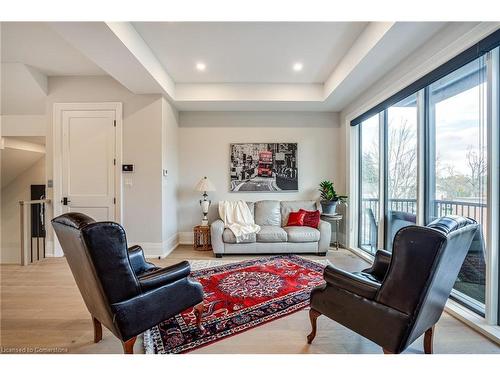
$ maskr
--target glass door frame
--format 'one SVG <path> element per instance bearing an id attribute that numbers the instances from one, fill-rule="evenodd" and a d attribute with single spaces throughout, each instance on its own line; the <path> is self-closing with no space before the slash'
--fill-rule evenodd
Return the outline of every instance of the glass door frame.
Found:
<path id="1" fill-rule="evenodd" d="M 377 243 L 376 248 L 372 254 L 372 252 L 362 248 L 360 242 L 364 233 L 362 230 L 363 226 L 363 220 L 366 220 L 363 212 L 359 211 L 363 209 L 363 177 L 362 179 L 363 171 L 363 150 L 362 146 L 363 138 L 363 133 L 362 126 L 359 126 L 357 132 L 357 159 L 356 163 L 357 169 L 357 177 L 356 188 L 358 219 L 356 222 L 356 240 L 357 246 L 361 251 L 369 256 L 374 256 L 376 251 L 384 247 L 384 224 L 383 226 L 384 217 L 382 214 L 383 205 L 379 204 L 384 200 L 384 168 L 381 161 L 383 160 L 385 143 L 383 131 L 384 121 L 383 111 L 373 116 L 378 118 L 378 203 L 378 210 Z"/>
<path id="2" fill-rule="evenodd" d="M 424 128 L 424 139 L 423 139 L 425 151 L 424 170 L 424 184 L 425 188 L 424 197 L 424 221 L 421 225 L 425 225 L 434 218 L 439 216 L 436 211 L 435 201 L 437 172 L 436 171 L 436 113 L 436 106 L 431 103 L 431 84 L 423 89 L 424 95 L 424 111 L 423 116 L 425 120 L 423 124 Z M 486 301 L 483 303 L 454 288 L 451 291 L 450 298 L 479 316 L 485 318 L 486 314 Z M 486 87 L 489 87 L 490 83 L 487 76 L 485 78 Z M 485 273 L 485 290 L 487 287 L 488 281 Z M 486 71 L 488 72 L 488 66 L 485 64 Z M 489 228 L 484 229 L 490 233 Z M 477 59 L 482 59 L 485 57 L 480 57 Z M 487 202 L 490 200 L 488 196 Z M 486 264 L 490 263 L 486 260 Z M 487 181 L 489 184 L 489 177 Z"/>
<path id="3" fill-rule="evenodd" d="M 500 47 L 486 53 L 487 111 L 486 116 L 488 136 L 487 156 L 488 160 L 487 199 L 488 218 L 487 227 L 488 233 L 495 234 L 488 237 L 486 245 L 487 252 L 486 273 L 486 299 L 484 309 L 479 305 L 475 306 L 469 298 L 454 290 L 452 294 L 462 302 L 464 306 L 480 316 L 490 325 L 497 325 L 500 321 L 500 312 L 499 305 L 500 295 L 499 280 L 500 258 L 499 240 L 500 222 L 500 194 L 499 190 L 500 176 L 500 129 Z M 424 225 L 426 217 L 430 216 L 431 205 L 432 181 L 430 174 L 431 170 L 434 136 L 430 125 L 431 109 L 430 105 L 429 85 L 417 92 L 417 225 Z M 387 190 L 387 108 L 378 113 L 379 119 L 379 205 L 378 248 L 384 248 L 386 238 Z M 360 123 L 357 133 L 356 168 L 357 179 L 354 191 L 357 196 L 357 205 L 352 212 L 359 217 L 355 222 L 356 243 L 354 247 L 356 251 L 373 258 L 373 254 L 359 247 L 361 218 L 362 196 L 361 192 L 362 170 L 361 166 L 362 154 L 361 140 L 362 132 Z"/>
<path id="4" fill-rule="evenodd" d="M 488 235 L 486 246 L 487 255 L 486 274 L 485 318 L 488 324 L 493 325 L 500 325 L 500 310 L 499 306 L 500 296 L 499 280 L 500 274 L 500 161 L 500 47 L 497 47 L 486 54 L 487 84 L 487 111 L 486 115 L 487 129 L 487 147 L 488 179 L 487 189 L 488 199 L 487 206 Z"/>

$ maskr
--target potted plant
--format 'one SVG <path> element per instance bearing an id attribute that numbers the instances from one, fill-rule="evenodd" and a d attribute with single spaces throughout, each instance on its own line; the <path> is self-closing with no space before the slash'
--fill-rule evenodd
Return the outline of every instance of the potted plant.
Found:
<path id="1" fill-rule="evenodd" d="M 344 203 L 346 202 L 347 196 L 338 195 L 335 189 L 332 181 L 327 180 L 320 182 L 319 186 L 320 196 L 321 200 L 320 201 L 322 208 L 323 214 L 335 214 L 337 205 L 339 202 Z"/>

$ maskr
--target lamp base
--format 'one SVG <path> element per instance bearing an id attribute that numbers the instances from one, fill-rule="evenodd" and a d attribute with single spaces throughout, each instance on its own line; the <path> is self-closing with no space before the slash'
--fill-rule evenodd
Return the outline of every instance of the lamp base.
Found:
<path id="1" fill-rule="evenodd" d="M 205 191 L 203 195 L 203 200 L 200 200 L 200 204 L 202 209 L 203 218 L 201 224 L 201 226 L 208 226 L 208 212 L 211 201 L 209 200 L 207 200 L 207 195 Z"/>

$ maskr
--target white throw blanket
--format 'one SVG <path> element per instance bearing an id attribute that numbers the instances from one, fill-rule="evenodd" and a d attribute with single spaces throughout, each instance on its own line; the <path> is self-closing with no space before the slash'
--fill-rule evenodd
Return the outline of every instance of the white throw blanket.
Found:
<path id="1" fill-rule="evenodd" d="M 225 227 L 230 229 L 234 233 L 237 243 L 248 239 L 251 234 L 260 232 L 260 226 L 256 225 L 253 217 L 245 201 L 241 200 L 237 201 L 219 201 L 219 212 L 220 218 L 224 221 Z"/>

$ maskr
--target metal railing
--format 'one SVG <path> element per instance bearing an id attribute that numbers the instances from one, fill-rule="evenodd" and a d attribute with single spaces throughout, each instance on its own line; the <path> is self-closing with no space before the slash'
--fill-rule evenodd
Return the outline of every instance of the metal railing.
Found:
<path id="1" fill-rule="evenodd" d="M 21 265 L 24 266 L 36 262 L 46 257 L 46 233 L 45 229 L 46 215 L 46 205 L 52 201 L 49 199 L 40 200 L 20 201 L 20 211 L 21 245 Z"/>
<path id="2" fill-rule="evenodd" d="M 481 203 L 453 200 L 433 200 L 433 217 L 437 218 L 447 215 L 456 215 L 469 217 L 477 221 L 483 228 L 483 233 L 486 228 L 485 224 L 487 219 L 487 203 Z M 373 230 L 372 226 L 378 227 L 379 200 L 376 198 L 364 198 L 361 203 L 360 245 L 365 245 L 369 247 L 377 246 L 373 244 L 374 240 L 370 234 Z M 415 215 L 417 208 L 417 203 L 416 199 L 405 198 L 401 199 L 388 199 L 388 210 L 404 212 Z"/>
<path id="3" fill-rule="evenodd" d="M 485 228 L 484 224 L 487 219 L 487 203 L 467 202 L 463 201 L 441 200 L 434 200 L 434 214 L 435 218 L 451 214 L 462 216 L 469 217 L 477 221 L 481 225 L 483 225 L 483 231 Z"/>

